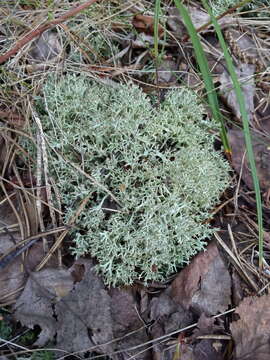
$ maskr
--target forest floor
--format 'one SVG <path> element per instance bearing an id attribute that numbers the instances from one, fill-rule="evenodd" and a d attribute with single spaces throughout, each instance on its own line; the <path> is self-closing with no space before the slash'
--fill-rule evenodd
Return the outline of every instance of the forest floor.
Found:
<path id="1" fill-rule="evenodd" d="M 270 274 L 270 171 L 269 135 L 270 131 L 269 77 L 270 41 L 270 10 L 263 2 L 261 7 L 234 8 L 221 14 L 218 19 L 242 87 L 252 138 L 253 149 L 261 191 L 263 218 L 263 264 L 259 267 L 258 225 L 255 193 L 247 156 L 238 101 L 232 87 L 223 53 L 213 27 L 208 24 L 209 17 L 198 0 L 188 1 L 187 8 L 202 43 L 216 89 L 231 149 L 228 159 L 231 165 L 230 184 L 212 213 L 211 226 L 219 229 L 209 241 L 206 250 L 193 257 L 188 265 L 163 282 L 145 283 L 138 281 L 130 286 L 111 288 L 105 286 L 100 276 L 93 271 L 96 261 L 88 256 L 76 260 L 68 249 L 71 240 L 68 227 L 60 221 L 61 216 L 53 217 L 49 203 L 49 194 L 40 190 L 45 183 L 55 191 L 57 186 L 46 172 L 46 160 L 40 140 L 41 153 L 37 160 L 30 159 L 20 139 L 26 136 L 31 137 L 28 124 L 36 117 L 35 100 L 40 93 L 50 73 L 83 73 L 107 83 L 135 83 L 148 95 L 157 97 L 161 103 L 169 90 L 185 85 L 192 89 L 205 103 L 205 87 L 198 69 L 193 46 L 178 10 L 172 1 L 162 0 L 158 27 L 155 34 L 155 3 L 150 1 L 67 1 L 10 0 L 1 2 L 0 13 L 0 185 L 0 358 L 33 359 L 96 358 L 101 357 L 125 359 L 222 360 L 270 359 L 270 296 L 268 291 Z M 217 138 L 216 148 L 221 148 L 221 140 Z M 206 106 L 207 117 L 212 115 Z"/>

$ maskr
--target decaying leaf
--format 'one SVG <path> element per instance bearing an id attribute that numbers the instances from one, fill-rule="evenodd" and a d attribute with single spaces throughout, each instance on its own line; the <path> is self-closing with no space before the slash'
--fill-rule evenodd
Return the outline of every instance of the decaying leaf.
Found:
<path id="1" fill-rule="evenodd" d="M 49 30 L 45 32 L 39 37 L 39 38 L 33 41 L 29 54 L 29 55 L 31 62 L 36 63 L 57 61 L 55 60 L 58 59 L 61 54 L 63 50 L 56 32 L 52 31 L 53 30 Z"/>
<path id="2" fill-rule="evenodd" d="M 22 262 L 20 257 L 19 257 L 6 266 L 4 270 L 0 268 L 0 304 L 8 303 L 14 301 L 18 296 L 19 292 L 25 281 L 25 275 L 23 271 L 21 266 Z M 21 237 L 19 230 L 18 232 L 17 220 L 12 210 L 7 201 L 4 201 L 0 207 L 0 256 L 6 253 L 10 248 L 14 246 L 14 243 L 20 241 Z"/>
<path id="3" fill-rule="evenodd" d="M 57 327 L 57 348 L 72 352 L 75 351 L 87 351 L 95 346 L 95 351 L 100 352 L 110 353 L 114 351 L 114 344 L 110 344 L 113 339 L 113 333 L 110 309 L 110 297 L 105 289 L 103 282 L 96 274 L 94 269 L 93 262 L 82 262 L 85 268 L 85 273 L 83 279 L 75 285 L 73 290 L 62 300 L 55 305 L 55 312 L 57 315 L 58 326 Z"/>
<path id="4" fill-rule="evenodd" d="M 24 325 L 31 328 L 38 324 L 42 330 L 35 345 L 44 346 L 49 340 L 53 338 L 57 330 L 58 325 L 54 315 L 53 304 L 60 298 L 67 294 L 73 288 L 73 280 L 70 271 L 58 269 L 46 269 L 39 272 L 32 272 L 29 277 L 23 292 L 15 304 L 15 319 Z"/>
<path id="5" fill-rule="evenodd" d="M 185 28 L 183 25 L 183 21 L 180 15 L 178 8 L 171 7 L 168 11 L 169 16 L 167 22 L 169 27 L 174 31 L 176 36 L 181 38 L 185 32 Z M 192 6 L 188 6 L 188 12 L 191 17 L 194 27 L 198 28 L 208 23 L 211 17 L 204 11 L 196 7 Z M 230 25 L 233 21 L 231 16 L 227 15 L 218 20 L 218 22 L 222 29 Z M 201 32 L 209 32 L 209 27 Z"/>
<path id="6" fill-rule="evenodd" d="M 242 179 L 250 189 L 253 189 L 253 183 L 251 174 L 246 153 L 246 148 L 245 144 L 244 135 L 241 130 L 230 130 L 228 133 L 229 140 L 232 150 L 232 164 L 237 173 L 239 174 L 242 167 Z M 267 191 L 270 187 L 270 175 L 269 171 L 270 161 L 270 153 L 269 144 L 267 140 L 256 134 L 252 131 L 252 139 L 253 151 L 255 159 L 258 177 L 260 182 L 260 186 L 263 191 Z"/>
<path id="7" fill-rule="evenodd" d="M 230 303 L 231 291 L 231 280 L 228 270 L 220 256 L 216 245 L 212 242 L 208 246 L 206 251 L 198 254 L 187 267 L 182 270 L 173 282 L 171 286 L 171 296 L 174 301 L 182 306 L 186 309 L 192 309 L 198 314 L 204 313 L 208 315 L 214 315 L 227 309 Z"/>
<path id="8" fill-rule="evenodd" d="M 140 360 L 150 359 L 150 353 L 146 346 L 140 346 L 149 340 L 144 323 L 139 315 L 138 305 L 133 294 L 130 290 L 126 289 L 115 288 L 108 291 L 111 298 L 111 311 L 113 330 L 114 338 L 120 338 L 116 344 L 115 349 L 122 350 L 119 356 L 122 359 L 129 359 L 131 355 Z M 133 347 L 139 346 L 138 350 L 129 350 Z"/>
<path id="9" fill-rule="evenodd" d="M 226 30 L 224 34 L 232 52 L 235 56 L 243 62 L 247 64 L 259 64 L 258 60 L 263 63 L 263 58 L 268 59 L 269 55 L 269 49 L 265 49 L 265 43 L 263 44 L 261 39 L 257 36 L 256 42 L 246 33 L 241 32 L 235 29 L 230 28 L 229 30 Z M 263 50 L 259 52 L 258 49 Z"/>
<path id="10" fill-rule="evenodd" d="M 160 83 L 165 84 L 175 84 L 177 81 L 176 71 L 178 70 L 176 61 L 172 58 L 168 57 L 168 58 L 162 60 L 162 61 L 157 68 L 158 77 L 159 85 Z"/>
<path id="11" fill-rule="evenodd" d="M 249 297 L 244 299 L 236 310 L 236 313 L 239 315 L 240 319 L 232 323 L 230 327 L 235 344 L 235 351 L 236 359 L 251 360 L 268 360 L 270 352 L 270 341 L 269 343 L 270 335 L 270 309 L 269 305 L 270 297 L 268 294 L 261 297 Z"/>
<path id="12" fill-rule="evenodd" d="M 36 273 L 31 273 L 22 295 L 17 301 L 15 307 L 15 318 L 23 324 L 29 327 L 39 325 L 42 330 L 35 345 L 43 346 L 47 342 L 56 336 L 56 348 L 71 352 L 77 351 L 81 352 L 94 351 L 103 354 L 110 354 L 116 351 L 121 351 L 121 359 L 129 358 L 130 354 L 136 354 L 135 350 L 131 351 L 130 348 L 142 344 L 148 340 L 145 328 L 136 310 L 137 304 L 134 296 L 130 291 L 122 289 L 106 289 L 101 278 L 97 275 L 92 260 L 78 260 L 69 270 L 51 269 L 46 269 Z M 135 359 L 146 359 L 149 353 L 140 346 L 140 355 Z M 115 338 L 120 338 L 116 343 Z"/>
<path id="13" fill-rule="evenodd" d="M 135 28 L 138 32 L 143 32 L 147 34 L 153 35 L 154 33 L 154 17 L 141 14 L 137 14 L 139 15 L 135 15 L 132 21 L 132 23 Z M 159 24 L 158 31 L 159 36 L 161 36 L 162 35 L 164 31 L 163 27 Z"/>
<path id="14" fill-rule="evenodd" d="M 140 319 L 136 310 L 136 302 L 132 293 L 121 289 L 116 289 L 106 290 L 102 280 L 96 273 L 92 262 L 87 260 L 80 260 L 75 263 L 80 264 L 85 267 L 84 277 L 65 298 L 56 304 L 55 309 L 58 321 L 57 344 L 57 348 L 63 349 L 67 351 L 82 351 L 93 350 L 102 354 L 110 354 L 116 351 L 121 351 L 121 358 L 128 358 L 133 352 L 129 350 L 133 346 L 141 344 L 148 340 L 144 326 Z M 145 359 L 147 356 L 147 350 L 139 355 L 136 359 Z M 119 341 L 113 341 L 119 337 Z M 140 353 L 143 348 L 139 348 Z"/>
<path id="15" fill-rule="evenodd" d="M 159 296 L 152 299 L 150 305 L 150 321 L 154 323 L 151 327 L 151 336 L 153 339 L 158 338 L 164 335 L 174 331 L 185 327 L 189 325 L 193 322 L 193 317 L 192 313 L 188 311 L 178 304 L 169 296 L 170 288 L 168 289 L 159 295 Z M 169 350 L 167 344 L 156 342 L 158 343 L 154 344 L 153 350 L 156 358 L 162 358 L 164 353 L 170 358 L 171 351 L 175 351 L 171 347 Z"/>
<path id="16" fill-rule="evenodd" d="M 255 70 L 255 66 L 250 64 L 240 64 L 236 70 L 237 75 L 239 80 L 242 84 L 242 90 L 245 101 L 247 113 L 248 113 L 249 119 L 253 119 L 254 109 L 254 98 L 255 90 L 254 77 L 253 77 Z M 227 104 L 232 110 L 235 116 L 239 119 L 241 119 L 241 116 L 239 104 L 232 82 L 229 75 L 227 71 L 224 71 L 222 75 L 221 74 L 220 79 L 221 87 L 220 85 L 221 94 Z"/>

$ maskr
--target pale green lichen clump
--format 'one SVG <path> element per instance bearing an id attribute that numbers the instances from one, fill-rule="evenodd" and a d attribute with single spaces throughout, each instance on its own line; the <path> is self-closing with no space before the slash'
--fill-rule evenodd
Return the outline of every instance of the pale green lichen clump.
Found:
<path id="1" fill-rule="evenodd" d="M 152 106 L 147 96 L 136 86 L 120 85 L 116 88 L 98 84 L 82 76 L 77 77 L 68 75 L 57 82 L 51 78 L 45 86 L 44 91 L 46 115 L 41 111 L 44 130 L 50 150 L 50 159 L 51 175 L 55 178 L 61 197 L 66 222 L 73 216 L 81 201 L 91 194 L 88 205 L 77 221 L 77 227 L 72 233 L 74 241 L 73 253 L 79 256 L 89 254 L 98 260 L 97 270 L 103 275 L 106 284 L 112 285 L 131 284 L 136 278 L 145 281 L 163 280 L 189 261 L 192 256 L 204 248 L 206 239 L 215 231 L 205 222 L 210 216 L 210 212 L 218 201 L 221 194 L 228 184 L 228 165 L 220 153 L 213 149 L 213 137 L 209 131 L 214 125 L 203 118 L 204 108 L 198 101 L 195 94 L 186 88 L 170 91 L 159 109 Z M 74 163 L 103 186 L 96 185 L 69 163 Z M 118 203 L 111 199 L 104 187 L 113 193 Z"/>
<path id="2" fill-rule="evenodd" d="M 250 11 L 250 15 L 255 16 L 269 17 L 269 12 L 268 8 L 270 4 L 270 0 L 252 0 L 243 7 L 239 7 L 238 11 Z M 209 2 L 214 15 L 217 16 L 228 10 L 228 9 L 238 5 L 241 3 L 241 0 L 210 0 Z"/>

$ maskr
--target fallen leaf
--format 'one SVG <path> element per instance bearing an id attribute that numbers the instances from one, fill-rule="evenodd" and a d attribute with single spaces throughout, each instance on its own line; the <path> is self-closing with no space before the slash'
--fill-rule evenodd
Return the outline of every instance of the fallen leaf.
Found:
<path id="1" fill-rule="evenodd" d="M 266 48 L 265 41 L 264 44 L 259 37 L 256 38 L 256 42 L 246 33 L 241 32 L 235 29 L 229 28 L 224 34 L 229 45 L 232 50 L 233 54 L 246 63 L 255 63 L 259 59 L 265 58 L 267 61 L 269 57 L 269 49 Z M 259 52 L 258 49 L 263 49 L 263 51 Z"/>
<path id="2" fill-rule="evenodd" d="M 38 346 L 44 346 L 49 340 L 53 338 L 57 330 L 58 325 L 53 308 L 53 304 L 60 298 L 67 294 L 73 288 L 73 280 L 68 270 L 54 269 L 46 269 L 39 272 L 32 272 L 29 277 L 25 287 L 20 297 L 16 302 L 14 315 L 15 319 L 31 329 L 36 325 L 39 325 L 42 330 L 35 344 Z"/>
<path id="3" fill-rule="evenodd" d="M 106 353 L 110 353 L 114 351 L 114 344 L 111 343 L 113 339 L 113 333 L 110 308 L 110 298 L 100 277 L 96 274 L 92 261 L 78 261 L 85 266 L 85 271 L 83 279 L 75 285 L 73 291 L 68 294 L 63 300 L 58 302 L 55 306 L 55 311 L 58 323 L 57 336 L 57 348 L 72 352 L 80 351 L 82 352 L 95 346 L 95 352 Z"/>
<path id="4" fill-rule="evenodd" d="M 41 36 L 37 39 L 33 41 L 31 48 L 29 52 L 29 60 L 33 63 L 49 62 L 56 61 L 61 55 L 63 49 L 59 41 L 58 36 L 56 32 L 51 30 L 43 32 Z"/>
<path id="5" fill-rule="evenodd" d="M 244 137 L 242 130 L 228 130 L 228 136 L 232 151 L 232 164 L 236 172 L 240 174 L 242 167 L 242 180 L 245 182 L 249 189 L 254 189 L 252 177 L 248 162 Z M 252 137 L 252 144 L 255 160 L 258 178 L 259 178 L 260 186 L 263 191 L 267 191 L 270 187 L 270 177 L 269 173 L 270 161 L 270 152 L 268 140 L 256 134 L 252 131 L 251 133 Z"/>
<path id="6" fill-rule="evenodd" d="M 228 270 L 220 256 L 217 247 L 213 241 L 207 247 L 206 251 L 198 254 L 194 258 L 189 265 L 182 270 L 172 283 L 170 289 L 170 296 L 175 302 L 181 305 L 186 309 L 190 309 L 201 315 L 203 312 L 208 315 L 214 315 L 227 309 L 230 303 L 231 293 L 231 280 Z"/>
<path id="7" fill-rule="evenodd" d="M 122 350 L 120 357 L 128 360 L 132 355 L 137 359 L 150 359 L 151 352 L 148 350 L 147 346 L 142 346 L 137 350 L 129 350 L 132 348 L 143 344 L 149 340 L 144 324 L 139 314 L 139 307 L 134 295 L 129 289 L 110 289 L 109 294 L 111 297 L 111 311 L 113 330 L 114 338 L 120 338 L 115 345 L 115 349 Z"/>
<path id="8" fill-rule="evenodd" d="M 178 81 L 176 71 L 178 70 L 176 61 L 169 57 L 166 57 L 168 58 L 162 60 L 162 61 L 157 68 L 158 77 L 159 85 L 160 83 L 165 84 L 174 84 Z"/>
<path id="9" fill-rule="evenodd" d="M 179 8 L 173 7 L 168 9 L 168 14 L 169 14 L 167 22 L 168 26 L 175 32 L 175 36 L 182 38 L 186 31 L 183 25 L 183 21 L 178 9 Z M 188 6 L 187 9 L 192 20 L 192 22 L 196 29 L 197 29 L 204 25 L 208 23 L 211 17 L 204 11 L 197 7 L 192 6 Z M 223 29 L 229 26 L 233 23 L 233 18 L 228 15 L 223 17 L 219 19 L 218 18 L 218 22 L 222 29 Z M 200 32 L 203 33 L 211 31 L 214 31 L 213 27 L 208 27 L 204 30 Z"/>
<path id="10" fill-rule="evenodd" d="M 67 351 L 87 351 L 93 348 L 96 352 L 103 354 L 110 354 L 116 351 L 121 351 L 121 359 L 129 358 L 135 351 L 127 350 L 137 345 L 140 345 L 148 340 L 145 329 L 136 310 L 136 302 L 132 293 L 126 290 L 118 289 L 106 289 L 100 277 L 96 274 L 94 264 L 89 260 L 77 260 L 76 265 L 80 264 L 85 266 L 84 275 L 81 281 L 75 285 L 73 291 L 55 305 L 55 310 L 58 322 L 57 341 L 57 348 Z M 147 351 L 141 353 L 143 348 L 139 348 L 140 356 L 135 358 L 144 359 L 149 355 Z M 120 338 L 117 342 L 112 340 Z"/>
<path id="11" fill-rule="evenodd" d="M 156 330 L 161 327 L 162 331 L 158 331 L 159 336 L 169 333 L 178 329 L 183 328 L 189 325 L 193 322 L 193 315 L 188 311 L 174 301 L 169 295 L 171 289 L 168 289 L 157 297 L 153 298 L 150 303 L 150 319 L 154 324 L 151 330 L 152 335 L 155 329 Z"/>
<path id="12" fill-rule="evenodd" d="M 146 34 L 150 35 L 154 35 L 154 17 L 141 14 L 138 14 L 133 17 L 132 23 L 135 28 L 138 32 L 143 32 Z M 158 35 L 160 36 L 162 35 L 164 31 L 163 27 L 159 24 L 158 25 Z"/>
<path id="13" fill-rule="evenodd" d="M 235 345 L 235 359 L 252 360 L 269 360 L 270 348 L 270 341 L 269 343 L 270 335 L 270 309 L 269 305 L 270 299 L 270 295 L 265 295 L 261 297 L 246 297 L 236 309 L 236 313 L 239 315 L 240 319 L 233 322 L 230 326 Z"/>
<path id="14" fill-rule="evenodd" d="M 185 309 L 180 305 L 173 301 L 169 294 L 170 290 L 169 288 L 162 293 L 157 297 L 153 298 L 150 303 L 150 320 L 153 324 L 150 329 L 151 338 L 155 339 L 174 331 L 185 327 L 192 324 L 193 320 L 193 314 Z M 156 342 L 153 347 L 153 351 L 155 355 L 155 358 L 163 358 L 163 354 L 166 354 L 170 359 L 171 353 L 175 351 L 172 347 L 169 352 L 167 344 Z M 184 350 L 185 349 L 181 349 L 181 355 Z"/>
<path id="15" fill-rule="evenodd" d="M 235 69 L 239 80 L 243 84 L 241 86 L 246 106 L 246 110 L 248 114 L 250 120 L 252 120 L 254 113 L 254 101 L 255 87 L 254 78 L 255 66 L 250 64 L 241 64 Z M 231 79 L 227 70 L 220 76 L 220 89 L 221 95 L 226 103 L 232 110 L 235 116 L 239 119 L 241 119 L 241 115 L 239 103 Z"/>
<path id="16" fill-rule="evenodd" d="M 213 340 L 202 340 L 194 347 L 193 354 L 195 360 L 223 360 L 224 358 L 222 352 L 218 352 L 213 345 Z"/>

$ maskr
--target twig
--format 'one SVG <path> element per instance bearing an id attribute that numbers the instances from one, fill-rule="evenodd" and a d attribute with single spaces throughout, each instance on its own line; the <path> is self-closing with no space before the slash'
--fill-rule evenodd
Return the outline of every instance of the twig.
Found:
<path id="1" fill-rule="evenodd" d="M 0 57 L 0 64 L 4 63 L 7 60 L 13 55 L 15 55 L 23 46 L 27 44 L 33 39 L 36 37 L 40 36 L 43 32 L 65 21 L 69 18 L 76 15 L 94 3 L 98 1 L 99 0 L 90 0 L 68 11 L 63 15 L 53 20 L 49 21 L 44 24 L 42 24 L 28 33 L 16 43 L 14 47 L 1 56 Z"/>

